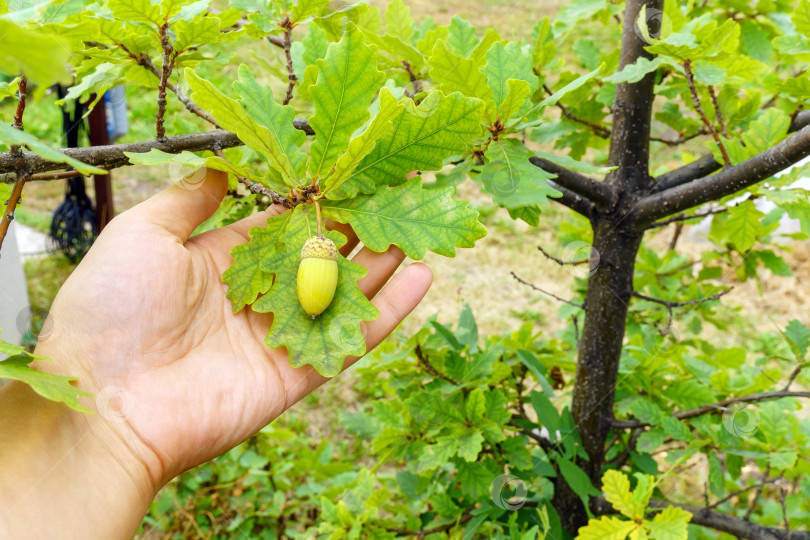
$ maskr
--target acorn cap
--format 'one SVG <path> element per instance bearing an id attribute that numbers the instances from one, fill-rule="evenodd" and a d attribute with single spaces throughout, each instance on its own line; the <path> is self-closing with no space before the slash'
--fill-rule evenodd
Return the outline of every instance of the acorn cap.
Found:
<path id="1" fill-rule="evenodd" d="M 307 240 L 304 245 L 301 252 L 301 258 L 319 258 L 337 261 L 338 257 L 338 251 L 333 241 L 321 235 L 318 235 Z"/>

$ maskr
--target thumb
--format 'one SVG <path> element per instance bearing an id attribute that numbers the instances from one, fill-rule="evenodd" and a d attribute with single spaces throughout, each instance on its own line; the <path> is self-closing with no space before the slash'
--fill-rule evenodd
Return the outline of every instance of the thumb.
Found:
<path id="1" fill-rule="evenodd" d="M 173 185 L 132 209 L 140 220 L 159 226 L 178 238 L 181 242 L 185 242 L 198 225 L 207 219 L 216 211 L 227 191 L 227 173 L 202 167 L 178 181 Z"/>

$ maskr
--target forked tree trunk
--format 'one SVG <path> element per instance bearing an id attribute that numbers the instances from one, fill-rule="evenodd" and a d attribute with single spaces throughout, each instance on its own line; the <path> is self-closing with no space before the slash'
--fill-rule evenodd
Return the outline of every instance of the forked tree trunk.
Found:
<path id="1" fill-rule="evenodd" d="M 598 266 L 592 270 L 588 280 L 585 316 L 572 401 L 571 411 L 589 459 L 578 463 L 590 478 L 595 487 L 599 487 L 606 440 L 613 417 L 614 398 L 629 303 L 633 290 L 634 263 L 644 233 L 631 228 L 625 219 L 639 198 L 651 189 L 653 181 L 649 174 L 649 141 L 655 74 L 651 73 L 636 83 L 624 83 L 617 86 L 613 108 L 613 120 L 609 163 L 617 168 L 608 175 L 605 182 L 614 195 L 612 206 L 594 208 L 590 217 L 594 235 L 593 249 L 599 258 Z M 636 25 L 641 8 L 645 6 L 651 32 L 661 20 L 662 0 L 626 0 L 619 70 L 643 57 L 652 58 L 646 51 Z M 573 534 L 587 522 L 587 514 L 579 498 L 560 476 L 556 485 L 554 503 L 565 529 Z"/>

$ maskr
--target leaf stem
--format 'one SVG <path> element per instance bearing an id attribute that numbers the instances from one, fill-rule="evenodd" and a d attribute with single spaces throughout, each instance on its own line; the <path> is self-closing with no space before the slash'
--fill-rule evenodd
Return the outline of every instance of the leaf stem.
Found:
<path id="1" fill-rule="evenodd" d="M 313 196 L 312 200 L 314 204 L 316 212 L 317 228 L 317 232 L 318 236 L 323 236 L 322 229 L 322 221 L 321 212 L 319 204 Z"/>

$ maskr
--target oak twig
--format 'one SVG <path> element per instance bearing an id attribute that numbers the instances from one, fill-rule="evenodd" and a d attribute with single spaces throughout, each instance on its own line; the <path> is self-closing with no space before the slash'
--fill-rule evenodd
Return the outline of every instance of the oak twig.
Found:
<path id="1" fill-rule="evenodd" d="M 159 27 L 159 32 L 162 51 L 162 68 L 159 75 L 160 81 L 158 87 L 158 110 L 156 116 L 156 137 L 159 141 L 165 139 L 165 130 L 164 119 L 167 102 L 166 97 L 166 88 L 172 71 L 174 66 L 175 57 L 174 50 L 170 42 L 168 33 L 169 23 L 167 22 Z"/>
<path id="2" fill-rule="evenodd" d="M 806 367 L 808 364 L 808 362 L 804 362 L 796 366 L 789 377 L 788 381 L 782 391 L 787 391 L 793 383 L 805 366 Z"/>
<path id="3" fill-rule="evenodd" d="M 708 132 L 704 126 L 702 128 L 689 135 L 685 135 L 679 134 L 678 139 L 670 140 L 658 137 L 650 137 L 650 141 L 654 141 L 658 142 L 663 143 L 670 146 L 677 146 L 695 138 L 701 135 L 707 134 Z"/>
<path id="4" fill-rule="evenodd" d="M 414 351 L 418 361 L 427 372 L 435 377 L 440 378 L 456 386 L 461 386 L 460 382 L 453 379 L 437 370 L 429 361 L 429 360 L 423 352 L 420 345 L 416 345 Z"/>
<path id="5" fill-rule="evenodd" d="M 701 298 L 680 302 L 674 302 L 653 298 L 634 291 L 631 296 L 638 298 L 665 306 L 668 312 L 668 321 L 664 331 L 663 330 L 662 335 L 667 335 L 671 326 L 673 318 L 673 309 L 679 307 L 683 307 L 707 302 L 716 300 L 728 293 L 734 288 L 731 287 L 708 297 Z"/>
<path id="6" fill-rule="evenodd" d="M 610 206 L 613 202 L 613 193 L 606 185 L 581 174 L 566 168 L 551 161 L 537 156 L 530 156 L 529 161 L 535 166 L 549 173 L 556 175 L 556 178 L 552 179 L 553 183 L 567 189 L 597 205 L 603 205 Z"/>
<path id="7" fill-rule="evenodd" d="M 556 104 L 566 118 L 589 127 L 598 137 L 606 139 L 610 137 L 611 133 L 610 129 L 576 116 L 570 112 L 568 108 L 559 101 Z M 543 88 L 549 95 L 553 95 L 553 91 L 545 84 L 543 84 Z"/>
<path id="8" fill-rule="evenodd" d="M 164 141 L 151 140 L 142 142 L 90 147 L 59 149 L 61 153 L 85 163 L 109 170 L 130 165 L 129 159 L 123 152 L 143 153 L 155 149 L 174 154 L 184 151 L 196 151 L 222 149 L 238 146 L 243 144 L 235 134 L 224 130 L 213 131 L 173 136 L 167 136 Z M 19 155 L 13 155 L 9 152 L 0 152 L 0 183 L 13 183 L 15 180 L 1 174 L 11 172 L 22 171 L 32 175 L 31 179 L 44 180 L 55 180 L 63 177 L 55 177 L 51 174 L 41 176 L 34 174 L 44 172 L 65 169 L 65 164 L 43 158 L 31 152 L 23 152 Z M 293 127 L 312 135 L 312 129 L 305 120 L 293 120 Z"/>
<path id="9" fill-rule="evenodd" d="M 272 190 L 263 186 L 257 182 L 254 182 L 240 175 L 235 175 L 238 181 L 247 187 L 252 193 L 268 197 L 273 204 L 280 204 L 288 208 L 293 207 L 289 200 Z M 222 159 L 226 159 L 221 149 L 216 147 L 213 150 L 216 155 Z"/>
<path id="10" fill-rule="evenodd" d="M 710 155 L 673 172 L 669 178 L 677 177 L 679 181 L 671 188 L 643 197 L 633 209 L 628 217 L 636 227 L 646 228 L 655 221 L 699 205 L 725 197 L 757 183 L 794 164 L 810 154 L 810 127 L 806 126 L 782 141 L 739 164 L 727 167 L 715 174 L 696 179 L 691 175 L 698 169 L 713 171 L 715 162 Z"/>
<path id="11" fill-rule="evenodd" d="M 695 161 L 683 166 L 663 174 L 656 178 L 655 191 L 663 191 L 692 181 L 709 175 L 722 167 L 714 158 L 712 154 L 706 154 Z M 810 124 L 810 110 L 798 112 L 792 120 L 788 132 L 793 133 L 799 131 Z"/>
<path id="12" fill-rule="evenodd" d="M 12 127 L 21 131 L 24 131 L 23 117 L 26 105 L 27 97 L 27 81 L 26 77 L 21 75 L 18 84 L 18 101 L 12 125 Z M 10 148 L 12 154 L 17 154 L 20 150 L 19 146 L 12 145 Z"/>
<path id="13" fill-rule="evenodd" d="M 283 50 L 285 55 L 288 80 L 288 84 L 286 94 L 282 105 L 286 105 L 292 100 L 293 94 L 293 89 L 297 81 L 297 77 L 294 71 L 291 53 L 291 42 L 292 24 L 288 16 L 286 16 L 281 23 L 281 27 L 284 29 L 283 40 Z"/>
<path id="14" fill-rule="evenodd" d="M 691 68 L 691 60 L 688 59 L 682 64 L 688 84 L 695 109 L 704 124 L 714 138 L 716 143 L 719 148 L 726 166 L 731 164 L 727 151 L 717 131 L 713 125 L 708 119 L 701 105 L 700 100 L 694 81 L 694 77 Z"/>
<path id="15" fill-rule="evenodd" d="M 753 489 L 758 488 L 763 485 L 761 484 L 768 483 L 766 479 L 765 481 L 747 486 L 741 489 L 735 491 L 707 506 L 708 509 L 712 509 L 717 507 L 735 497 L 743 494 Z"/>
<path id="16" fill-rule="evenodd" d="M 720 127 L 722 135 L 728 137 L 726 125 L 719 107 L 714 87 L 712 85 L 708 85 L 708 91 L 713 107 L 715 111 L 715 116 L 717 123 Z"/>
<path id="17" fill-rule="evenodd" d="M 723 213 L 728 211 L 728 207 L 722 207 L 720 208 L 710 209 L 706 211 L 688 215 L 684 213 L 679 214 L 668 219 L 656 222 L 649 226 L 650 229 L 663 227 L 672 223 L 677 222 L 690 221 L 688 220 L 703 218 L 713 215 Z"/>
<path id="18" fill-rule="evenodd" d="M 744 520 L 749 521 L 750 517 L 754 510 L 762 493 L 763 489 L 765 485 L 764 481 L 759 484 L 756 490 L 753 498 L 750 503 L 746 512 L 743 517 Z M 763 476 L 766 480 L 769 476 L 770 470 L 770 463 L 767 463 Z"/>
<path id="19" fill-rule="evenodd" d="M 528 286 L 533 289 L 541 293 L 549 296 L 559 301 L 573 306 L 581 309 L 585 310 L 584 304 L 580 304 L 560 297 L 554 294 L 544 290 L 538 287 L 531 283 L 524 280 L 518 276 L 512 271 L 510 273 L 515 280 L 524 285 Z"/>
<path id="20" fill-rule="evenodd" d="M 590 258 L 573 261 L 565 261 L 559 258 L 557 258 L 551 255 L 541 246 L 537 246 L 537 248 L 546 258 L 555 262 L 560 266 L 571 265 L 589 264 L 595 261 Z"/>
<path id="21" fill-rule="evenodd" d="M 18 172 L 9 199 L 4 202 L 6 206 L 0 226 L 0 250 L 8 231 L 11 223 L 15 216 L 15 210 L 22 197 L 22 191 L 27 178 Z M 12 127 L 23 132 L 24 126 L 23 121 L 23 117 L 26 105 L 27 91 L 27 80 L 24 76 L 20 76 L 18 91 L 18 101 L 12 125 Z M 21 147 L 12 145 L 9 154 L 16 160 L 21 160 L 24 156 Z"/>
<path id="22" fill-rule="evenodd" d="M 1 249 L 11 223 L 13 221 L 16 207 L 21 200 L 23 187 L 26 181 L 26 178 L 21 176 L 15 183 L 10 196 L 6 203 L 6 208 L 1 222 L 0 220 L 0 249 Z"/>
<path id="23" fill-rule="evenodd" d="M 266 39 L 270 44 L 283 49 L 284 47 L 284 41 L 281 37 L 274 35 L 266 35 Z"/>
<path id="24" fill-rule="evenodd" d="M 721 412 L 731 405 L 739 403 L 754 403 L 767 400 L 778 399 L 785 397 L 795 397 L 810 398 L 810 392 L 804 391 L 789 391 L 783 390 L 766 392 L 737 397 L 728 398 L 724 400 L 711 404 L 704 405 L 698 408 L 673 414 L 672 417 L 681 420 L 688 419 L 710 413 Z M 651 425 L 648 423 L 635 420 L 613 420 L 612 427 L 619 429 L 632 429 Z"/>

